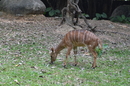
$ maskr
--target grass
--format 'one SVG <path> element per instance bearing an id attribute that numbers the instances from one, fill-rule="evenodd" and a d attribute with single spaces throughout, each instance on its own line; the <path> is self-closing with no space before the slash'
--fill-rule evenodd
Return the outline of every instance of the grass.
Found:
<path id="1" fill-rule="evenodd" d="M 50 58 L 49 54 L 49 50 L 44 46 L 38 43 L 31 43 L 29 44 L 17 44 L 9 46 L 5 45 L 4 46 L 0 46 L 0 86 L 129 86 L 130 82 L 130 63 L 129 65 L 130 59 L 130 50 L 128 49 L 111 49 L 107 51 L 107 52 L 97 59 L 97 63 L 98 67 L 96 69 L 92 69 L 91 67 L 92 59 L 90 56 L 84 56 L 80 55 L 78 56 L 78 60 L 79 64 L 76 66 L 72 66 L 71 64 L 73 61 L 73 57 L 69 59 L 67 69 L 62 68 L 62 61 L 64 57 L 64 53 L 59 55 L 57 61 L 52 65 L 49 64 Z"/>

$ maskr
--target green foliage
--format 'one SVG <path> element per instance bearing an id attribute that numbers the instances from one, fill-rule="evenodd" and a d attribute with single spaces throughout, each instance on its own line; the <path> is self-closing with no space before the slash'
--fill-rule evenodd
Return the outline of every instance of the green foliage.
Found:
<path id="1" fill-rule="evenodd" d="M 111 21 L 116 22 L 126 23 L 130 23 L 130 17 L 126 17 L 125 15 L 120 15 L 122 16 L 118 16 L 110 18 Z"/>
<path id="2" fill-rule="evenodd" d="M 46 9 L 45 14 L 48 13 L 48 15 L 52 17 L 52 16 L 56 16 L 61 12 L 57 9 L 55 10 L 51 7 L 47 8 Z"/>
<path id="3" fill-rule="evenodd" d="M 89 17 L 89 15 L 84 13 L 82 13 L 83 16 L 88 17 Z"/>
<path id="4" fill-rule="evenodd" d="M 102 50 L 98 48 L 95 49 L 95 50 L 97 53 L 100 58 L 102 54 Z"/>
<path id="5" fill-rule="evenodd" d="M 103 14 L 96 13 L 96 17 L 93 18 L 93 20 L 95 20 L 106 19 L 107 17 L 106 13 L 101 13 Z"/>
<path id="6" fill-rule="evenodd" d="M 101 57 L 103 53 L 103 52 L 98 46 L 95 50 L 97 53 L 99 57 Z M 108 48 L 108 44 L 103 44 L 102 48 L 103 46 L 103 50 L 107 48 Z"/>

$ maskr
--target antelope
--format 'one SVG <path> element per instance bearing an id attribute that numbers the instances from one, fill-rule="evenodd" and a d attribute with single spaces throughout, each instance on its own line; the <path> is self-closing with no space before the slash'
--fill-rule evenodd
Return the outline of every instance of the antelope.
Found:
<path id="1" fill-rule="evenodd" d="M 56 48 L 51 48 L 51 52 L 52 51 L 50 55 L 51 57 L 51 62 L 49 63 L 54 64 L 52 63 L 56 60 L 57 56 L 60 52 L 62 50 L 65 48 L 67 48 L 67 51 L 65 60 L 63 62 L 63 66 L 66 67 L 68 56 L 69 56 L 72 49 L 73 49 L 74 55 L 74 63 L 75 67 L 77 64 L 76 57 L 77 51 L 77 47 L 82 46 L 87 46 L 89 50 L 89 51 L 93 56 L 94 57 L 93 61 L 92 68 L 95 68 L 96 66 L 97 52 L 96 53 L 95 49 L 98 45 L 99 49 L 103 50 L 102 49 L 102 43 L 100 39 L 95 35 L 93 35 L 95 34 L 91 32 L 83 29 L 79 29 L 81 30 L 74 30 L 70 31 L 64 36 L 62 40 Z"/>

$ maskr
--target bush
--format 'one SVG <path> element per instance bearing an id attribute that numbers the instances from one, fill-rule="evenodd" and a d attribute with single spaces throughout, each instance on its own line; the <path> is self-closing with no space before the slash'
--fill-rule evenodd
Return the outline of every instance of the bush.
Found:
<path id="1" fill-rule="evenodd" d="M 50 15 L 51 17 L 54 16 L 59 16 L 57 15 L 61 13 L 60 12 L 57 8 L 55 11 L 52 7 L 50 7 L 46 9 L 44 14 L 46 15 L 47 13 L 49 17 Z"/>
<path id="2" fill-rule="evenodd" d="M 101 13 L 103 14 L 96 13 L 96 17 L 93 18 L 93 20 L 95 20 L 106 19 L 107 17 L 106 13 Z"/>
<path id="3" fill-rule="evenodd" d="M 115 22 L 128 23 L 130 23 L 130 17 L 126 17 L 125 15 L 120 15 L 122 16 L 111 17 L 110 20 L 114 22 Z"/>

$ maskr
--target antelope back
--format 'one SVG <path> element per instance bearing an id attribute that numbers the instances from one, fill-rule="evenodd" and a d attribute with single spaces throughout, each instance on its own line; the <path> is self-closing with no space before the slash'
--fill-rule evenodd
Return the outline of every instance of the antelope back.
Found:
<path id="1" fill-rule="evenodd" d="M 81 46 L 90 45 L 97 46 L 98 44 L 98 40 L 97 36 L 92 33 L 92 32 L 86 30 L 80 29 L 82 30 L 73 30 L 69 32 L 65 35 L 65 41 L 69 44 L 70 43 L 76 46 Z"/>

